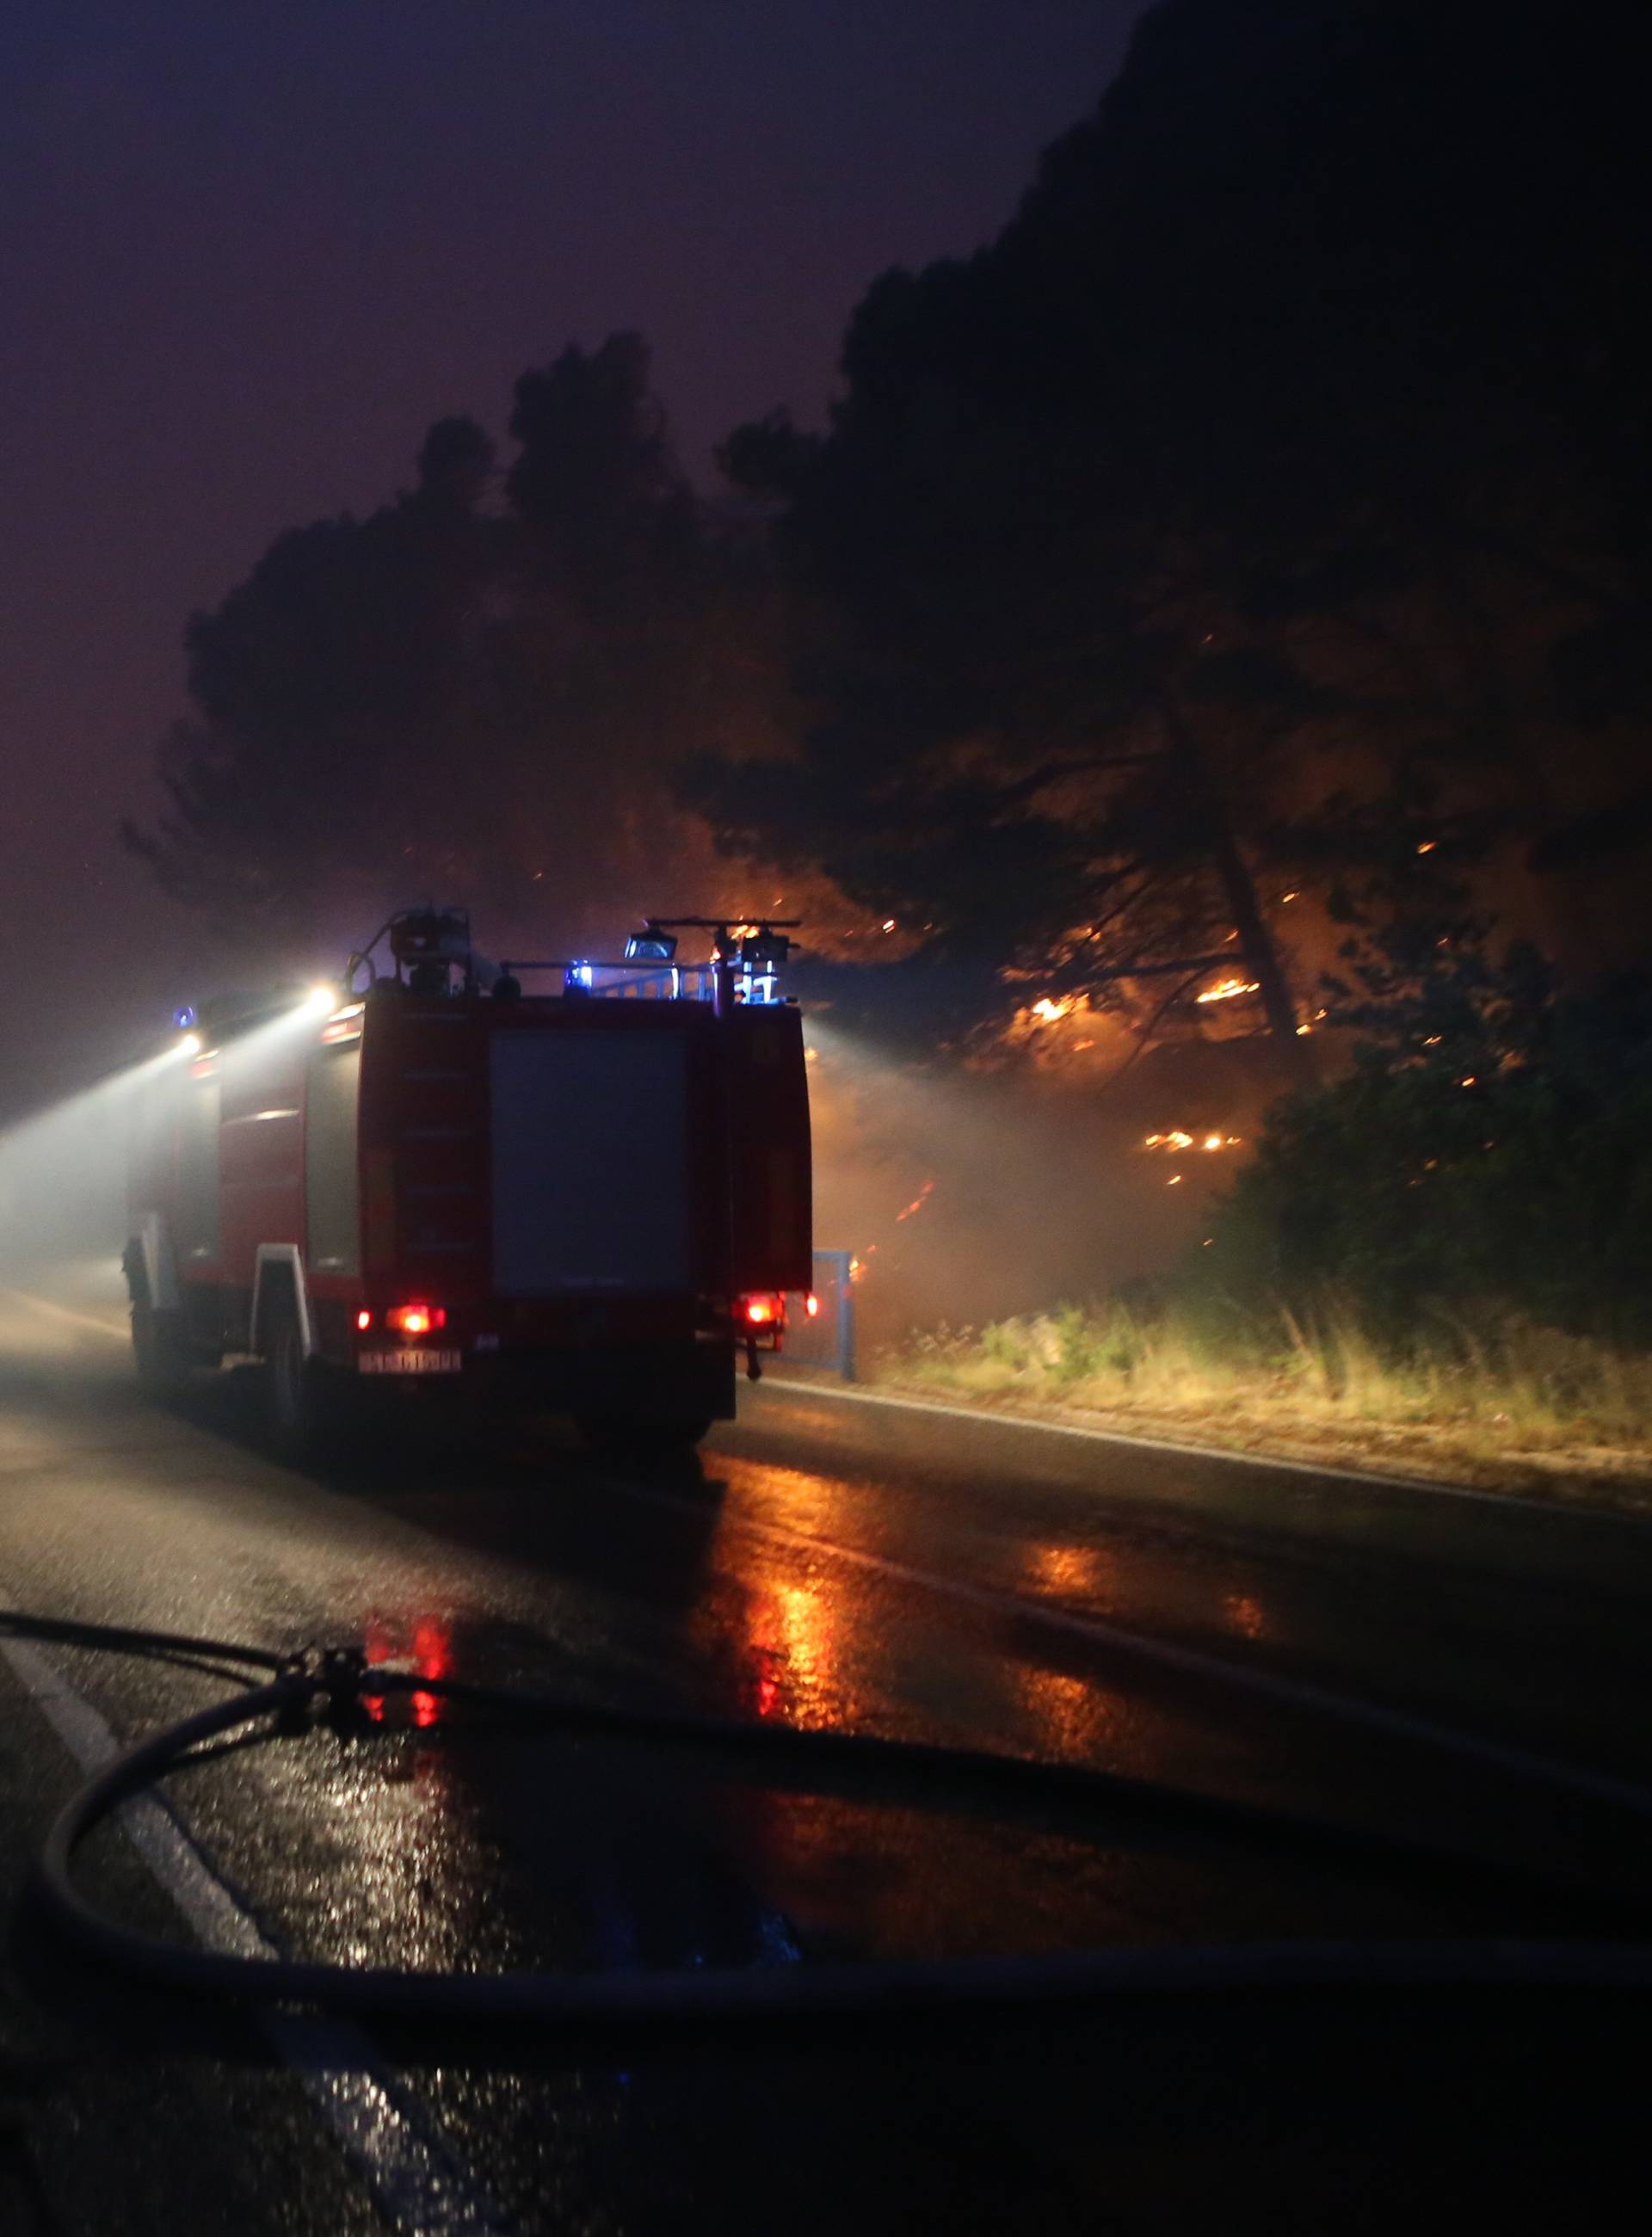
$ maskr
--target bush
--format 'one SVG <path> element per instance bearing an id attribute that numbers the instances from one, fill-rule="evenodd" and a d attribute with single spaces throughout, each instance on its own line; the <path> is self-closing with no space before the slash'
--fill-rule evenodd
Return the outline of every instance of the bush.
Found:
<path id="1" fill-rule="evenodd" d="M 981 1338 L 982 1351 L 989 1361 L 1015 1375 L 1023 1374 L 1031 1362 L 1032 1353 L 1027 1332 L 1022 1324 L 1015 1320 L 987 1326 Z"/>
<path id="2" fill-rule="evenodd" d="M 1058 1307 L 1053 1321 L 1056 1350 L 1052 1371 L 1057 1382 L 1075 1382 L 1094 1373 L 1100 1363 L 1100 1342 L 1087 1311 L 1077 1304 Z"/>
<path id="3" fill-rule="evenodd" d="M 1362 1328 L 1399 1356 L 1437 1349 L 1447 1318 L 1456 1343 L 1510 1318 L 1630 1344 L 1652 1341 L 1652 1288 L 1646 1273 L 1652 1222 L 1652 988 L 1641 978 L 1583 995 L 1557 994 L 1539 958 L 1517 947 L 1493 964 L 1475 927 L 1449 935 L 1391 933 L 1360 973 L 1364 999 L 1340 987 L 1342 1020 L 1363 1032 L 1351 1073 L 1315 1094 L 1294 1098 L 1268 1114 L 1253 1160 L 1214 1214 L 1212 1246 L 1199 1252 L 1176 1286 L 1191 1300 L 1271 1319 L 1285 1303 L 1300 1320 L 1332 1290 L 1350 1301 Z"/>
<path id="4" fill-rule="evenodd" d="M 975 1336 L 969 1330 L 918 1332 L 878 1363 L 881 1375 L 902 1385 L 942 1389 L 961 1397 L 1100 1409 L 1159 1423 L 1173 1418 L 1226 1438 L 1331 1430 L 1363 1450 L 1370 1439 L 1423 1438 L 1419 1451 L 1444 1449 L 1474 1460 L 1588 1446 L 1646 1454 L 1652 1420 L 1652 1356 L 1512 1318 L 1477 1329 L 1436 1310 L 1404 1359 L 1369 1334 L 1350 1298 L 1332 1296 L 1304 1318 L 1283 1310 L 1265 1320 L 1226 1319 L 1220 1338 L 1180 1308 L 1132 1316 L 1114 1303 L 1001 1323 Z"/>

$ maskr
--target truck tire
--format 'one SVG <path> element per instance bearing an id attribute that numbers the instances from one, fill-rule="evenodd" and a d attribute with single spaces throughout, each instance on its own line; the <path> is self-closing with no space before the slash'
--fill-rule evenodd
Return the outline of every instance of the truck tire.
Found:
<path id="1" fill-rule="evenodd" d="M 268 1311 L 262 1351 L 263 1416 L 266 1442 L 278 1458 L 298 1465 L 324 1458 L 335 1442 L 340 1425 L 340 1405 L 328 1369 L 306 1355 L 296 1308 L 288 1297 L 274 1300 Z"/>

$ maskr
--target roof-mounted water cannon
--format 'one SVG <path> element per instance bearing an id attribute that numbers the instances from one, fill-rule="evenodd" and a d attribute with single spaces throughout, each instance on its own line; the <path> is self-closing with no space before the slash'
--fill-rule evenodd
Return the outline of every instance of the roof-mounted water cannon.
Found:
<path id="1" fill-rule="evenodd" d="M 645 920 L 642 931 L 627 936 L 624 954 L 627 960 L 673 961 L 679 944 L 675 933 L 666 930 L 656 919 Z"/>
<path id="2" fill-rule="evenodd" d="M 737 954 L 739 965 L 747 982 L 743 999 L 760 1003 L 771 1003 L 778 1000 L 777 975 L 796 943 L 791 941 L 785 933 L 767 921 L 755 927 L 741 927 L 746 936 L 742 939 Z"/>
<path id="3" fill-rule="evenodd" d="M 472 973 L 469 911 L 432 907 L 401 913 L 390 920 L 387 928 L 391 953 L 400 973 L 405 971 L 410 990 L 420 994 L 446 993 L 448 989 L 450 971 L 457 964 L 469 980 Z"/>
<path id="4" fill-rule="evenodd" d="M 779 1002 L 778 973 L 795 944 L 786 934 L 799 921 L 789 921 L 786 927 L 777 927 L 774 921 L 766 920 L 756 924 L 745 923 L 718 928 L 715 945 L 719 958 L 727 958 L 732 974 L 732 998 L 735 1002 L 755 1006 L 770 1006 Z"/>

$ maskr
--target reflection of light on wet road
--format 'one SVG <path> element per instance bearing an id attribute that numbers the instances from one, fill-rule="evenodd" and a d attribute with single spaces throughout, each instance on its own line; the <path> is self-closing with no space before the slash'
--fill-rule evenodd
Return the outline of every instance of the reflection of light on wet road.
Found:
<path id="1" fill-rule="evenodd" d="M 838 1621 L 830 1585 L 812 1579 L 803 1584 L 769 1578 L 755 1584 L 747 1600 L 747 1646 L 756 1674 L 755 1703 L 759 1716 L 783 1719 L 804 1727 L 825 1726 L 837 1719 L 835 1641 Z"/>
<path id="2" fill-rule="evenodd" d="M 718 1454 L 714 1463 L 717 1474 L 753 1510 L 765 1513 L 792 1528 L 804 1530 L 825 1539 L 851 1536 L 856 1519 L 877 1508 L 880 1498 L 878 1487 L 850 1479 Z"/>
<path id="3" fill-rule="evenodd" d="M 849 1719 L 853 1706 L 843 1698 L 845 1646 L 864 1618 L 858 1596 L 835 1567 L 801 1566 L 795 1554 L 719 1524 L 717 1540 L 717 1567 L 732 1592 L 716 1607 L 702 1602 L 695 1627 L 705 1648 L 724 1654 L 731 1642 L 738 1654 L 740 1693 L 760 1718 L 818 1728 Z M 719 1471 L 749 1477 L 766 1504 L 776 1503 L 790 1524 L 831 1539 L 848 1528 L 857 1502 L 853 1488 L 831 1477 L 767 1466 L 754 1469 L 719 1460 Z"/>
<path id="4" fill-rule="evenodd" d="M 1268 1624 L 1265 1613 L 1259 1602 L 1250 1595 L 1233 1594 L 1226 1597 L 1224 1606 L 1231 1628 L 1247 1640 L 1261 1640 L 1268 1635 Z"/>
<path id="5" fill-rule="evenodd" d="M 416 1623 L 413 1632 L 413 1653 L 417 1674 L 433 1679 L 442 1679 L 451 1673 L 450 1637 L 446 1626 L 431 1618 Z M 419 1691 L 411 1695 L 414 1724 L 424 1729 L 439 1722 L 445 1705 L 442 1698 L 433 1693 Z"/>
<path id="6" fill-rule="evenodd" d="M 906 1580 L 872 1582 L 818 1551 L 743 1530 L 740 1507 L 750 1501 L 783 1529 L 805 1531 L 828 1548 L 849 1553 L 870 1521 L 888 1516 L 888 1496 L 849 1479 L 718 1459 L 730 1488 L 742 1498 L 726 1504 L 718 1528 L 718 1566 L 725 1587 L 702 1606 L 696 1630 L 711 1653 L 733 1633 L 741 1646 L 735 1682 L 741 1701 L 762 1719 L 810 1728 L 872 1728 L 895 1736 L 936 1739 L 980 1732 L 1009 1751 L 1118 1765 L 1121 1750 L 1138 1764 L 1148 1730 L 1140 1702 L 1093 1675 L 1028 1655 L 1026 1640 L 1003 1634 L 995 1612 L 995 1642 L 958 1686 L 949 1657 L 935 1660 L 928 1598 L 892 1622 L 888 1592 L 908 1593 Z M 1107 1604 L 1116 1583 L 1116 1556 L 1110 1547 L 1054 1539 L 1019 1547 L 1015 1584 L 1026 1600 Z"/>
<path id="7" fill-rule="evenodd" d="M 1053 1541 L 1028 1545 L 1026 1571 L 1028 1580 L 1045 1592 L 1106 1601 L 1115 1564 L 1108 1550 L 1098 1547 Z"/>
<path id="8" fill-rule="evenodd" d="M 488 1845 L 482 1833 L 472 1764 L 450 1753 L 435 1727 L 446 1722 L 450 1705 L 442 1695 L 417 1688 L 363 1697 L 374 1731 L 342 1743 L 320 1760 L 313 1752 L 274 1754 L 259 1765 L 294 1836 L 281 1872 L 284 1914 L 298 1948 L 327 1949 L 346 1961 L 441 1969 L 462 1963 L 506 1963 L 519 1948 L 520 1927 L 490 1891 Z M 363 1618 L 361 1635 L 367 1664 L 432 1679 L 449 1676 L 453 1665 L 453 1627 L 446 1614 L 380 1608 Z"/>
<path id="9" fill-rule="evenodd" d="M 1219 1787 L 1233 1780 L 1233 1752 L 1225 1718 L 1209 1721 L 1164 1694 L 1157 1679 L 1166 1666 L 1219 1686 L 1274 1686 L 1247 1673 L 1252 1625 L 1259 1652 L 1278 1642 L 1279 1613 L 1272 1600 L 1236 1590 L 1233 1565 L 1188 1561 L 1173 1537 L 1149 1528 L 1035 1533 L 978 1524 L 967 1536 L 971 1564 L 959 1575 L 942 1569 L 942 1548 L 958 1554 L 948 1509 L 920 1478 L 876 1480 L 790 1467 L 719 1452 L 712 1459 L 723 1491 L 711 1537 L 708 1585 L 692 1623 L 695 1648 L 718 1676 L 719 1697 L 759 1716 L 1082 1761 L 1126 1775 Z M 792 1693 L 783 1609 L 765 1606 L 764 1593 L 781 1580 L 803 1585 L 816 1632 L 829 1614 L 829 1666 L 814 1665 L 816 1693 Z M 1280 1680 L 1282 1699 L 1298 1699 L 1292 1681 Z M 1246 1639 L 1246 1662 L 1234 1653 L 1235 1635 Z"/>
<path id="10" fill-rule="evenodd" d="M 389 1628 L 380 1619 L 369 1615 L 363 1626 L 364 1657 L 369 1668 L 391 1662 L 395 1657 Z M 369 1717 L 375 1722 L 383 1722 L 385 1710 L 385 1696 L 379 1694 L 363 1693 L 362 1705 Z"/>
<path id="11" fill-rule="evenodd" d="M 368 1666 L 397 1666 L 412 1661 L 413 1674 L 433 1679 L 444 1679 L 451 1673 L 451 1633 L 446 1624 L 435 1617 L 419 1618 L 410 1623 L 377 1614 L 367 1618 L 364 1625 L 364 1654 Z M 429 1728 L 441 1720 L 446 1705 L 443 1697 L 420 1689 L 409 1695 L 411 1719 L 418 1728 Z M 362 1698 L 368 1714 L 375 1722 L 385 1722 L 387 1696 L 368 1693 Z"/>
<path id="12" fill-rule="evenodd" d="M 1123 1709 L 1120 1698 L 1089 1678 L 1022 1663 L 1015 1669 L 1014 1691 L 1029 1725 L 1034 1752 L 1067 1758 L 1088 1758 L 1103 1751 L 1118 1738 Z"/>

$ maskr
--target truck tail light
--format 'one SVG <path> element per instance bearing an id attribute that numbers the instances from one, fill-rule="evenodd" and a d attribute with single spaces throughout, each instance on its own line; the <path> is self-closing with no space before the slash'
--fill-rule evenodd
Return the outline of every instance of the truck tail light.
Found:
<path id="1" fill-rule="evenodd" d="M 808 1317 L 812 1318 L 818 1316 L 820 1303 L 817 1294 L 811 1292 L 805 1295 L 805 1311 Z"/>
<path id="2" fill-rule="evenodd" d="M 447 1316 L 445 1308 L 421 1302 L 412 1302 L 388 1309 L 384 1316 L 387 1327 L 405 1336 L 420 1336 L 446 1328 Z"/>
<path id="3" fill-rule="evenodd" d="M 365 1332 L 371 1328 L 373 1316 L 370 1310 L 359 1310 L 355 1316 L 355 1327 L 359 1332 Z"/>
<path id="4" fill-rule="evenodd" d="M 776 1293 L 757 1293 L 741 1298 L 739 1307 L 739 1316 L 749 1327 L 777 1328 L 784 1325 L 784 1308 L 783 1297 Z"/>

